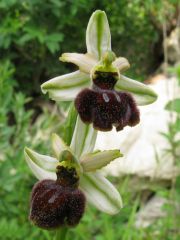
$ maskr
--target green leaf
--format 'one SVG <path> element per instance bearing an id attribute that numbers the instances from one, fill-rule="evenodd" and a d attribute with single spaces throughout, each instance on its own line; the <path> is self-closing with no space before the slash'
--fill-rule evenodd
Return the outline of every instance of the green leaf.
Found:
<path id="1" fill-rule="evenodd" d="M 59 50 L 59 44 L 56 42 L 49 41 L 47 42 L 46 43 L 46 44 L 50 52 L 53 54 L 57 51 Z"/>
<path id="2" fill-rule="evenodd" d="M 166 110 L 170 111 L 174 111 L 178 113 L 180 113 L 180 98 L 179 98 L 172 100 L 167 103 L 165 107 Z"/>
<path id="3" fill-rule="evenodd" d="M 64 35 L 61 33 L 51 33 L 46 36 L 46 41 L 58 42 L 62 42 L 64 38 Z"/>
<path id="4" fill-rule="evenodd" d="M 45 39 L 45 43 L 48 48 L 52 54 L 53 53 L 54 53 L 59 50 L 60 46 L 59 48 L 59 43 L 63 41 L 63 39 L 64 35 L 59 33 L 50 33 L 52 34 L 48 34 Z"/>
<path id="5" fill-rule="evenodd" d="M 44 30 L 37 26 L 33 25 L 27 25 L 29 26 L 25 26 L 24 29 L 25 33 L 25 37 L 24 38 L 26 39 L 23 39 L 23 36 L 21 41 L 22 44 L 31 39 L 36 39 L 40 42 L 39 43 L 43 44 L 44 43 L 46 38 L 46 34 Z"/>
<path id="6" fill-rule="evenodd" d="M 25 33 L 18 41 L 19 44 L 22 45 L 23 45 L 33 39 L 34 39 L 34 35 L 28 34 L 30 33 Z"/>
<path id="7" fill-rule="evenodd" d="M 174 125 L 176 132 L 180 132 L 180 118 L 177 118 L 175 123 L 174 124 Z"/>

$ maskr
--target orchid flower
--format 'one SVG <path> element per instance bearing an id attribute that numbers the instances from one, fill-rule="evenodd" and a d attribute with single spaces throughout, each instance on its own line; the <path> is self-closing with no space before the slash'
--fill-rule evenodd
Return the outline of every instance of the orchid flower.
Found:
<path id="1" fill-rule="evenodd" d="M 85 195 L 88 202 L 92 204 L 97 208 L 102 211 L 109 214 L 117 214 L 122 207 L 122 203 L 121 196 L 115 188 L 98 170 L 110 163 L 113 160 L 122 156 L 119 150 L 115 150 L 99 151 L 92 152 L 95 144 L 97 133 L 90 125 L 83 124 L 79 117 L 77 117 L 75 129 L 73 135 L 70 146 L 67 146 L 59 136 L 53 133 L 52 140 L 52 148 L 54 153 L 54 157 L 43 155 L 36 152 L 28 148 L 25 148 L 25 157 L 28 165 L 36 177 L 40 180 L 48 179 L 51 180 L 57 180 L 56 171 L 57 167 L 59 163 L 59 159 L 62 153 L 67 150 L 73 155 L 77 162 L 76 163 L 78 167 L 80 176 L 79 183 L 79 187 Z"/>
<path id="2" fill-rule="evenodd" d="M 111 51 L 111 35 L 108 22 L 106 15 L 104 11 L 96 10 L 92 15 L 89 21 L 86 32 L 86 39 L 87 53 L 83 54 L 75 53 L 65 53 L 60 57 L 60 61 L 73 63 L 79 67 L 79 70 L 71 73 L 56 77 L 46 82 L 41 86 L 43 93 L 49 93 L 50 98 L 57 101 L 67 101 L 74 100 L 78 93 L 83 89 L 92 85 L 92 74 L 94 70 L 101 62 L 103 57 L 107 52 Z M 114 88 L 118 91 L 130 92 L 133 96 L 135 100 L 137 105 L 146 105 L 154 102 L 157 98 L 156 93 L 150 88 L 144 84 L 129 78 L 121 74 L 130 67 L 128 60 L 122 57 L 117 57 L 113 60 L 112 65 L 118 70 L 119 74 L 119 78 Z"/>

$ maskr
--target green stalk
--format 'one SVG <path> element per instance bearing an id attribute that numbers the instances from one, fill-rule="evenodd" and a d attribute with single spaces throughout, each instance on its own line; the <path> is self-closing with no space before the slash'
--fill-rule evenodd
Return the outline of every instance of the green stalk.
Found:
<path id="1" fill-rule="evenodd" d="M 54 240 L 65 240 L 67 235 L 68 228 L 66 227 L 62 227 L 64 228 L 60 228 L 60 229 L 56 231 L 56 235 Z"/>

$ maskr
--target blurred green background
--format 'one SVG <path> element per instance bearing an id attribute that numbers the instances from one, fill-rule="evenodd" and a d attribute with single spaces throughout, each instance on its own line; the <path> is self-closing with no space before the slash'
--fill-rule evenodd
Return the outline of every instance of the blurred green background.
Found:
<path id="1" fill-rule="evenodd" d="M 85 43 L 85 32 L 88 21 L 93 11 L 100 9 L 106 11 L 111 29 L 113 50 L 119 55 L 128 58 L 132 68 L 126 74 L 140 80 L 146 79 L 154 73 L 164 60 L 163 45 L 163 22 L 166 21 L 167 35 L 175 26 L 175 20 L 178 16 L 178 0 L 145 0 L 116 0 L 112 1 L 106 0 L 97 1 L 71 0 L 64 1 L 60 0 L 0 0 L 0 239 L 5 240 L 13 239 L 18 240 L 24 239 L 29 240 L 37 240 L 50 239 L 53 233 L 41 230 L 33 226 L 28 220 L 29 196 L 32 187 L 36 180 L 26 165 L 23 154 L 23 147 L 28 146 L 42 153 L 48 153 L 50 143 L 49 136 L 53 131 L 63 135 L 63 129 L 64 113 L 67 108 L 67 104 L 63 103 L 57 106 L 41 93 L 40 84 L 51 78 L 71 71 L 75 69 L 74 65 L 60 63 L 58 59 L 62 52 L 86 52 Z M 179 227 L 180 223 L 174 209 L 173 205 L 166 205 L 167 217 L 159 220 L 146 229 L 137 229 L 134 225 L 135 214 L 143 202 L 144 191 L 148 191 L 150 195 L 155 193 L 175 200 L 180 200 L 180 178 L 176 179 L 176 183 L 168 183 L 164 186 L 155 184 L 147 179 L 141 179 L 137 181 L 137 188 L 130 188 L 134 178 L 128 177 L 118 179 L 111 179 L 120 191 L 126 207 L 116 216 L 109 216 L 99 212 L 89 206 L 79 226 L 69 232 L 69 239 L 80 240 L 86 239 L 107 240 L 111 239 L 136 240 L 176 240 L 180 239 Z M 142 190 L 141 184 L 146 183 L 147 189 Z"/>

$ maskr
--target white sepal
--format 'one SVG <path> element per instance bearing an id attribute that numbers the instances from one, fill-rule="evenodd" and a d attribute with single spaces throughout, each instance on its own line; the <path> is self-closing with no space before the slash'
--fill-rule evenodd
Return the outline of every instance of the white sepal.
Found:
<path id="1" fill-rule="evenodd" d="M 108 20 L 106 15 L 104 11 L 98 10 L 92 14 L 92 15 L 89 21 L 86 32 L 86 38 L 87 52 L 94 55 L 99 61 L 104 53 L 111 50 L 111 34 L 110 32 Z"/>
<path id="2" fill-rule="evenodd" d="M 47 91 L 49 92 L 49 98 L 55 101 L 73 101 L 76 97 L 77 95 L 82 89 L 88 87 L 88 85 L 84 85 L 84 87 L 83 86 L 79 87 L 73 87 L 72 89 L 60 90 L 51 90 Z"/>
<path id="3" fill-rule="evenodd" d="M 107 150 L 100 152 L 102 151 L 96 151 L 96 152 L 83 155 L 80 160 L 81 165 L 85 173 L 86 172 L 91 172 L 99 169 L 106 166 L 108 164 L 115 159 L 123 156 L 120 152 L 120 150 L 116 150 L 117 149 L 113 150 Z"/>
<path id="4" fill-rule="evenodd" d="M 135 80 L 129 78 L 122 75 L 120 75 L 120 79 L 116 84 L 116 90 L 118 90 L 132 93 L 136 101 L 137 105 L 147 105 L 152 103 L 157 100 L 157 95 L 151 88 L 146 85 Z"/>
<path id="5" fill-rule="evenodd" d="M 51 171 L 46 170 L 38 165 L 34 160 L 35 160 L 34 153 L 34 150 L 32 154 L 32 150 L 25 148 L 24 152 L 26 161 L 33 174 L 37 177 L 37 179 L 41 180 L 45 179 L 49 179 L 56 180 L 57 176 L 56 178 L 56 173 Z M 48 157 L 47 155 L 46 157 Z M 36 154 L 38 153 L 35 154 L 37 156 Z M 55 169 L 54 170 L 55 172 Z"/>
<path id="6" fill-rule="evenodd" d="M 25 151 L 25 154 L 29 156 L 30 159 L 40 167 L 46 170 L 50 171 L 55 172 L 56 167 L 58 163 L 58 160 L 55 158 L 45 155 L 40 154 L 26 147 L 24 151 Z"/>
<path id="7" fill-rule="evenodd" d="M 74 99 L 79 92 L 84 88 L 88 87 L 90 84 L 90 77 L 88 74 L 84 73 L 83 73 L 78 70 L 74 72 L 57 77 L 54 78 L 42 84 L 41 87 L 43 93 L 49 93 L 49 97 L 54 100 L 59 101 L 59 100 L 66 101 L 74 100 Z"/>
<path id="8" fill-rule="evenodd" d="M 99 173 L 86 173 L 81 177 L 80 182 L 80 187 L 85 194 L 87 199 L 89 203 L 93 205 L 100 210 L 106 213 L 113 215 L 118 213 L 122 207 L 122 201 L 121 197 L 119 193 L 113 185 L 103 176 Z"/>
<path id="9" fill-rule="evenodd" d="M 65 62 L 69 62 L 74 64 L 78 66 L 80 70 L 81 71 L 89 74 L 92 68 L 97 64 L 97 60 L 90 54 L 86 54 L 70 53 L 64 53 L 60 58 L 61 61 Z"/>

